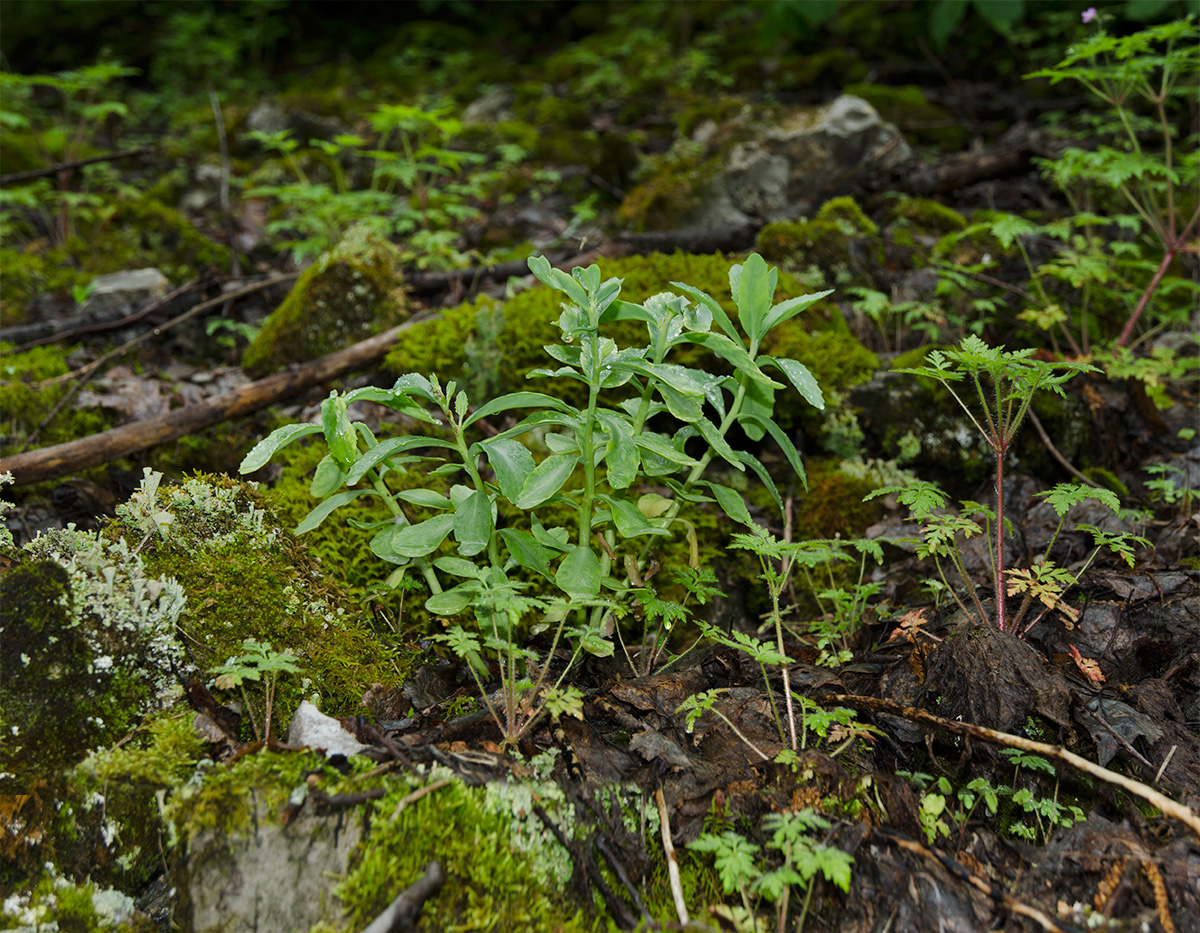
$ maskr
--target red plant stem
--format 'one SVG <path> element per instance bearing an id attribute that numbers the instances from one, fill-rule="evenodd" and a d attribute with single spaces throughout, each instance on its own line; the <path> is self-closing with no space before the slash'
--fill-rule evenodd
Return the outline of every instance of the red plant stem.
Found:
<path id="1" fill-rule="evenodd" d="M 1003 540 L 1004 519 L 1003 496 L 1003 484 L 1004 480 L 1003 463 L 1006 445 L 1001 437 L 995 446 L 996 456 L 996 521 L 995 544 L 995 594 L 997 609 L 997 627 L 1002 632 L 1006 630 L 1006 619 L 1004 595 L 1004 563 Z"/>
<path id="2" fill-rule="evenodd" d="M 1169 247 L 1165 253 L 1163 259 L 1122 331 L 1116 343 L 1117 348 L 1124 347 L 1131 335 L 1150 298 L 1177 254 L 1177 247 Z"/>
<path id="3" fill-rule="evenodd" d="M 1186 242 L 1196 225 L 1200 212 L 1197 212 L 1191 219 L 1183 231 L 1172 239 L 1165 242 L 1166 251 L 1160 264 L 1121 333 L 1116 343 L 1116 349 L 1125 346 L 1151 297 L 1177 255 L 1182 252 L 1197 252 L 1196 247 L 1187 247 Z M 1173 226 L 1174 220 L 1172 216 L 1171 221 Z"/>

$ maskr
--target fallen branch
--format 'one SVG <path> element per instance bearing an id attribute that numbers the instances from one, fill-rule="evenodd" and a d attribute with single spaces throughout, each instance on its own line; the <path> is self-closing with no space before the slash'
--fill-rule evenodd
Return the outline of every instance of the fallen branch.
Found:
<path id="1" fill-rule="evenodd" d="M 436 318 L 436 315 L 426 314 L 411 319 L 380 334 L 345 349 L 201 402 L 85 438 L 0 459 L 0 473 L 11 472 L 17 485 L 54 479 L 148 449 L 236 417 L 247 415 L 328 380 L 373 364 L 385 355 L 401 332 L 418 323 Z"/>
<path id="2" fill-rule="evenodd" d="M 121 151 L 58 164 L 52 167 L 4 175 L 0 175 L 0 185 L 6 185 L 22 181 L 33 180 L 38 178 L 55 176 L 63 172 L 87 165 L 117 160 L 149 153 L 153 150 L 147 145 L 139 148 Z"/>
<path id="3" fill-rule="evenodd" d="M 991 743 L 1020 749 L 1063 761 L 1093 777 L 1118 786 L 1146 800 L 1163 813 L 1182 821 L 1200 837 L 1200 817 L 1188 807 L 1175 801 L 1145 784 L 1100 766 L 1059 746 L 1035 741 L 978 725 L 945 719 L 922 710 L 881 699 L 854 695 L 831 694 L 817 694 L 811 698 L 823 704 L 836 704 L 886 713 L 961 735 L 972 736 Z"/>
<path id="4" fill-rule="evenodd" d="M 425 901 L 438 892 L 445 882 L 445 876 L 439 862 L 433 860 L 427 867 L 425 874 L 394 899 L 391 903 L 362 933 L 393 933 L 414 928 L 416 916 Z"/>

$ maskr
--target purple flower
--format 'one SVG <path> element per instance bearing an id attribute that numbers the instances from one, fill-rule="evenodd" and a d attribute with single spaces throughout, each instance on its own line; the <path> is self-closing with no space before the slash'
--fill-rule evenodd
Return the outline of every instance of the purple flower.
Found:
<path id="1" fill-rule="evenodd" d="M 1091 22 L 1097 17 L 1097 11 L 1095 7 L 1090 7 L 1082 13 L 1082 22 L 1086 24 Z"/>

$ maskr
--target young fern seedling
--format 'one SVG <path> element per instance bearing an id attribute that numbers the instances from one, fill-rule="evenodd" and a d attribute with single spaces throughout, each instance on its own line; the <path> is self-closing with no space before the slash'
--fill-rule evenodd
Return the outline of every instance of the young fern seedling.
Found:
<path id="1" fill-rule="evenodd" d="M 814 407 L 823 408 L 821 389 L 803 364 L 758 353 L 764 335 L 830 292 L 772 303 L 778 273 L 756 254 L 729 270 L 742 335 L 718 301 L 688 285 L 672 283 L 686 294 L 660 294 L 639 305 L 619 300 L 620 280 L 603 280 L 597 265 L 567 275 L 539 256 L 528 262 L 537 279 L 567 297 L 558 323 L 563 342 L 544 347 L 559 367 L 531 372 L 531 378 L 570 379 L 587 388 L 586 403 L 580 408 L 555 395 L 534 391 L 511 392 L 475 408 L 453 381 L 443 387 L 435 376 L 405 375 L 390 389 L 368 387 L 324 400 L 321 424 L 281 427 L 253 449 L 240 467 L 243 474 L 260 468 L 281 448 L 302 436 L 322 434 L 330 452 L 316 471 L 311 492 L 323 500 L 296 530 L 311 530 L 338 508 L 362 496 L 380 499 L 391 515 L 372 525 L 371 552 L 395 567 L 388 584 L 398 586 L 409 569 L 420 576 L 431 591 L 425 607 L 443 619 L 472 618 L 475 632 L 456 622 L 440 638 L 469 663 L 505 741 L 516 743 L 545 712 L 579 714 L 581 698 L 562 686 L 580 652 L 612 655 L 611 620 L 627 614 L 629 601 L 646 592 L 642 577 L 654 542 L 681 529 L 694 538 L 694 527 L 681 513 L 684 507 L 713 502 L 734 522 L 754 526 L 746 504 L 736 490 L 703 477 L 712 460 L 758 475 L 782 513 L 782 501 L 772 477 L 752 453 L 732 447 L 729 437 L 736 425 L 754 441 L 770 435 L 803 482 L 803 464 L 790 438 L 773 420 L 775 392 L 785 386 L 765 372 L 777 369 Z M 348 405 L 357 400 L 376 401 L 438 428 L 435 434 L 376 439 L 367 426 L 349 420 Z M 731 377 L 668 362 L 671 352 L 686 345 L 700 346 L 734 367 Z M 458 479 L 447 494 L 431 488 L 393 491 L 388 478 L 413 468 Z M 622 348 L 600 330 L 616 320 L 640 320 L 648 329 L 646 346 Z M 473 442 L 469 429 L 484 417 L 529 411 L 514 427 Z M 540 657 L 523 643 L 527 631 L 553 630 L 550 649 Z M 499 659 L 500 697 L 497 703 L 485 692 L 488 655 Z M 568 659 L 556 678 L 549 673 L 562 638 L 573 645 Z M 522 594 L 528 580 L 541 578 L 551 595 L 535 598 Z M 528 519 L 511 525 L 500 520 L 502 500 Z M 536 433 L 545 449 L 533 449 L 520 439 Z M 625 399 L 609 402 L 611 391 L 624 388 Z M 639 491 L 650 484 L 668 493 Z M 574 519 L 561 525 L 563 509 Z"/>

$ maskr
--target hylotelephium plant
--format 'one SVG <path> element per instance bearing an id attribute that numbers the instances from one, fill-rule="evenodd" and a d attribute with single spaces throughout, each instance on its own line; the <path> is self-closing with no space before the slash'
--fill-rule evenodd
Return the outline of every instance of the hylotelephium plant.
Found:
<path id="1" fill-rule="evenodd" d="M 770 434 L 803 482 L 803 464 L 791 440 L 773 419 L 775 392 L 785 387 L 764 370 L 777 369 L 814 407 L 823 408 L 823 395 L 807 367 L 758 352 L 765 334 L 827 295 L 828 291 L 772 304 L 778 273 L 755 253 L 729 271 L 740 329 L 714 298 L 684 283 L 639 305 L 619 300 L 620 279 L 603 280 L 597 265 L 567 275 L 539 256 L 528 261 L 535 277 L 567 298 L 558 322 L 563 342 L 544 347 L 560 367 L 531 372 L 531 378 L 570 378 L 588 389 L 584 408 L 542 391 L 514 391 L 475 408 L 455 383 L 415 374 L 401 376 L 391 389 L 367 387 L 341 395 L 334 391 L 322 405 L 322 423 L 281 427 L 256 446 L 240 465 L 242 474 L 259 469 L 282 447 L 304 436 L 322 434 L 330 452 L 316 470 L 310 491 L 321 501 L 296 531 L 313 530 L 337 508 L 361 496 L 377 498 L 391 515 L 375 524 L 371 551 L 395 567 L 387 583 L 396 588 L 411 570 L 431 591 L 425 607 L 453 623 L 440 638 L 468 662 L 489 710 L 509 744 L 525 735 L 543 713 L 581 715 L 581 693 L 563 683 L 580 653 L 613 654 L 612 627 L 638 597 L 653 541 L 692 527 L 681 511 L 714 501 L 731 520 L 750 527 L 754 523 L 740 493 L 704 476 L 714 460 L 757 475 L 783 513 L 775 482 L 755 455 L 733 447 L 728 437 L 736 425 L 754 442 Z M 378 441 L 365 424 L 350 421 L 348 406 L 358 400 L 378 402 L 439 430 Z M 731 377 L 668 362 L 672 350 L 688 345 L 700 346 L 734 367 Z M 460 479 L 446 495 L 431 487 L 392 492 L 388 478 L 413 469 Z M 600 333 L 604 325 L 617 320 L 640 320 L 648 328 L 645 346 L 623 348 Z M 512 428 L 472 442 L 467 431 L 482 419 L 523 409 L 531 412 Z M 487 655 L 498 659 L 501 690 L 496 700 L 486 691 Z M 524 633 L 554 632 L 545 656 L 526 647 Z M 528 517 L 522 528 L 498 521 L 501 500 Z M 549 671 L 564 637 L 573 647 L 556 678 Z M 551 595 L 534 597 L 526 593 L 531 578 L 545 580 Z M 549 518 L 565 509 L 575 517 L 565 527 Z M 649 484 L 667 492 L 638 492 Z"/>

